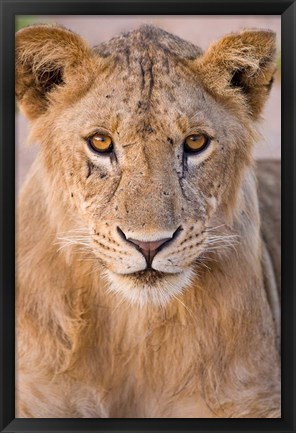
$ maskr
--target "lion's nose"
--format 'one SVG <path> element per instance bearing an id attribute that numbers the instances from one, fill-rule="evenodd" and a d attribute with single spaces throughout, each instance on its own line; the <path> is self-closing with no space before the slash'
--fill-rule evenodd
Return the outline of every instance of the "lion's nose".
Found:
<path id="1" fill-rule="evenodd" d="M 157 253 L 164 244 L 172 239 L 173 238 L 167 238 L 156 241 L 152 241 L 148 242 L 142 241 L 136 239 L 128 238 L 127 240 L 132 243 L 136 245 L 141 253 L 143 254 L 146 260 L 147 266 L 150 269 L 153 259 Z"/>
<path id="2" fill-rule="evenodd" d="M 181 229 L 179 228 L 173 233 L 171 237 L 169 237 L 154 241 L 144 241 L 137 239 L 127 237 L 123 231 L 118 227 L 119 232 L 124 239 L 130 243 L 134 244 L 138 250 L 142 253 L 146 260 L 147 265 L 147 269 L 151 268 L 152 261 L 157 253 L 166 245 L 174 239 Z"/>

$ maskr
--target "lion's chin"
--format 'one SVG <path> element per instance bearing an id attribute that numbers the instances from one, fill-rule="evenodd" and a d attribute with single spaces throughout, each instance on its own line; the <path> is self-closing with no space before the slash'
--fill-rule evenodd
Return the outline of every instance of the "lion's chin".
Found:
<path id="1" fill-rule="evenodd" d="M 111 292 L 115 292 L 126 299 L 129 303 L 143 307 L 150 304 L 157 306 L 164 306 L 168 304 L 171 299 L 181 294 L 191 283 L 193 275 L 193 271 L 189 269 L 182 272 L 171 274 L 152 270 L 136 272 L 132 274 L 117 274 L 108 270 L 105 274 L 109 284 L 109 289 Z"/>

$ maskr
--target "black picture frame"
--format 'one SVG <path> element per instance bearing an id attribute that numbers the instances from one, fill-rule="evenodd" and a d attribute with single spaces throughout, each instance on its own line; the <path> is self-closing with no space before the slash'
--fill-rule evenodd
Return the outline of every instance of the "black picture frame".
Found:
<path id="1" fill-rule="evenodd" d="M 188 1 L 174 0 L 125 1 L 101 0 L 42 1 L 0 0 L 1 24 L 1 81 L 0 132 L 1 136 L 0 159 L 0 248 L 0 275 L 1 279 L 0 294 L 0 341 L 1 345 L 0 366 L 0 432 L 121 432 L 125 431 L 134 432 L 225 432 L 295 432 L 295 374 L 293 370 L 295 354 L 295 300 L 294 292 L 296 263 L 295 256 L 295 177 L 296 169 L 295 128 L 295 75 L 295 50 L 296 6 L 295 1 L 279 0 L 253 0 L 245 1 L 227 0 Z M 14 36 L 16 15 L 113 15 L 168 15 L 174 15 L 281 15 L 282 33 L 282 276 L 282 419 L 276 419 L 33 419 L 16 419 L 14 412 L 14 377 L 15 363 L 14 350 L 15 344 L 14 324 L 15 240 L 15 180 L 14 119 L 15 115 L 14 94 Z"/>

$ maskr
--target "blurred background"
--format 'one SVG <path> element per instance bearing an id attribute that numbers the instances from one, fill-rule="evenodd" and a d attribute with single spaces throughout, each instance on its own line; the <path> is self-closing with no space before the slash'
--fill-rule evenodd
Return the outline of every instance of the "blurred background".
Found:
<path id="1" fill-rule="evenodd" d="M 86 39 L 92 47 L 122 32 L 132 30 L 143 24 L 152 24 L 157 26 L 197 45 L 204 50 L 215 40 L 228 33 L 239 31 L 245 28 L 269 29 L 275 31 L 277 36 L 277 70 L 275 82 L 264 110 L 263 117 L 260 127 L 262 137 L 253 150 L 256 159 L 270 158 L 279 160 L 281 156 L 281 76 L 280 72 L 281 60 L 281 37 L 280 33 L 281 27 L 280 16 L 265 15 L 247 16 L 215 16 L 211 15 L 197 16 L 148 16 L 144 15 L 138 16 L 55 16 L 50 16 L 18 16 L 16 20 L 16 30 L 31 24 L 42 23 L 55 23 L 63 26 L 77 33 Z M 38 151 L 38 147 L 35 142 L 29 145 L 25 142 L 29 131 L 27 122 L 16 107 L 16 192 L 20 188 L 26 176 L 28 170 Z"/>

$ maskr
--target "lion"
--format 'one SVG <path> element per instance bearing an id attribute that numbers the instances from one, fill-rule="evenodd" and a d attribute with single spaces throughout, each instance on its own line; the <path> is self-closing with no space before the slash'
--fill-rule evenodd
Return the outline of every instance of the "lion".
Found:
<path id="1" fill-rule="evenodd" d="M 39 143 L 39 152 L 21 192 L 17 214 L 17 326 L 16 417 L 49 418 L 150 418 L 280 418 L 279 297 L 279 203 L 277 162 L 266 162 L 259 166 L 259 201 L 257 190 L 256 166 L 251 152 L 258 135 L 258 122 L 272 83 L 275 66 L 275 35 L 271 31 L 251 29 L 227 35 L 215 42 L 204 52 L 194 45 L 155 27 L 144 26 L 92 48 L 78 35 L 64 28 L 50 25 L 35 25 L 20 30 L 16 37 L 16 97 L 21 110 L 31 123 L 30 139 Z"/>

